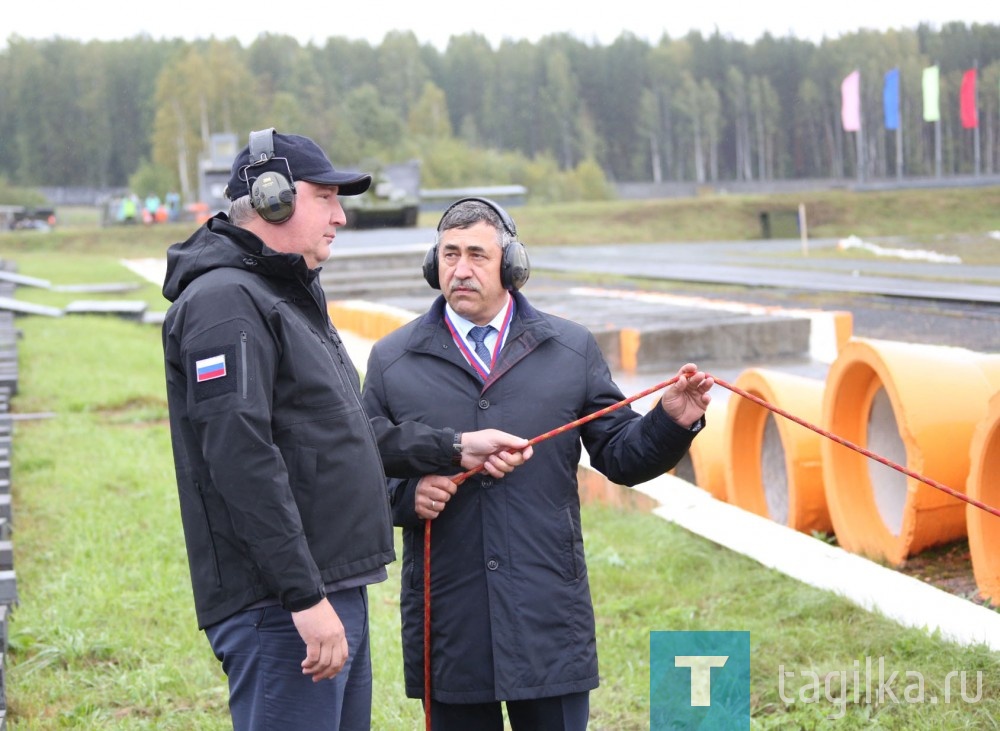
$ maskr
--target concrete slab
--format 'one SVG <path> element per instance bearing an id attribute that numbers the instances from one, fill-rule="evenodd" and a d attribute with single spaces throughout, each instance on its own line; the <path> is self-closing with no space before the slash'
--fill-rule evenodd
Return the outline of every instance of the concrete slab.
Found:
<path id="1" fill-rule="evenodd" d="M 58 308 L 30 303 L 10 297 L 0 297 L 0 309 L 9 311 L 18 314 L 23 314 L 38 315 L 50 317 L 60 317 L 64 314 L 62 310 Z"/>
<path id="2" fill-rule="evenodd" d="M 68 315 L 92 314 L 105 315 L 115 315 L 125 319 L 141 321 L 148 306 L 145 301 L 104 300 L 78 300 L 67 304 L 63 311 Z"/>

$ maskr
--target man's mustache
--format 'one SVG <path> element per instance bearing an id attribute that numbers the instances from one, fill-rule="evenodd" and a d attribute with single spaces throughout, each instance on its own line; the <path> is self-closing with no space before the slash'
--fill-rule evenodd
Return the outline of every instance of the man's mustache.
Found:
<path id="1" fill-rule="evenodd" d="M 453 280 L 450 285 L 450 291 L 453 292 L 459 288 L 480 292 L 480 288 L 477 282 L 471 278 L 466 280 Z"/>

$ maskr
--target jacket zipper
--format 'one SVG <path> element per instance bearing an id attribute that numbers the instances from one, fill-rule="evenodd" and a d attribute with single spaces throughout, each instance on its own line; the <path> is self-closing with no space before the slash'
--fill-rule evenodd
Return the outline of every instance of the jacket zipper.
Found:
<path id="1" fill-rule="evenodd" d="M 246 331 L 241 331 L 240 333 L 241 345 L 241 361 L 242 365 L 241 382 L 242 395 L 243 399 L 247 399 L 248 387 L 248 375 L 247 352 L 247 345 L 248 337 Z"/>

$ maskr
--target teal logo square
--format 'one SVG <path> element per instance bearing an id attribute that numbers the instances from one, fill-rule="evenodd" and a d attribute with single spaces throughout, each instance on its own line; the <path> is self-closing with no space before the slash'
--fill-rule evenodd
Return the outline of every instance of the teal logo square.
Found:
<path id="1" fill-rule="evenodd" d="M 746 631 L 650 631 L 650 731 L 739 731 L 750 728 L 750 633 Z"/>

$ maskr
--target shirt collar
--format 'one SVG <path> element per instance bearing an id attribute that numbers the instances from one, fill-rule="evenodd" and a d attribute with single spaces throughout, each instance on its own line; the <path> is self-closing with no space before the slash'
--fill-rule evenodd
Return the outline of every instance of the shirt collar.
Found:
<path id="1" fill-rule="evenodd" d="M 446 301 L 445 308 L 447 315 L 456 331 L 462 336 L 462 338 L 467 340 L 469 332 L 476 324 L 461 317 Z M 498 333 L 502 331 L 509 303 L 510 295 L 508 291 L 508 299 L 500 309 L 494 318 L 487 324 L 493 326 Z"/>

